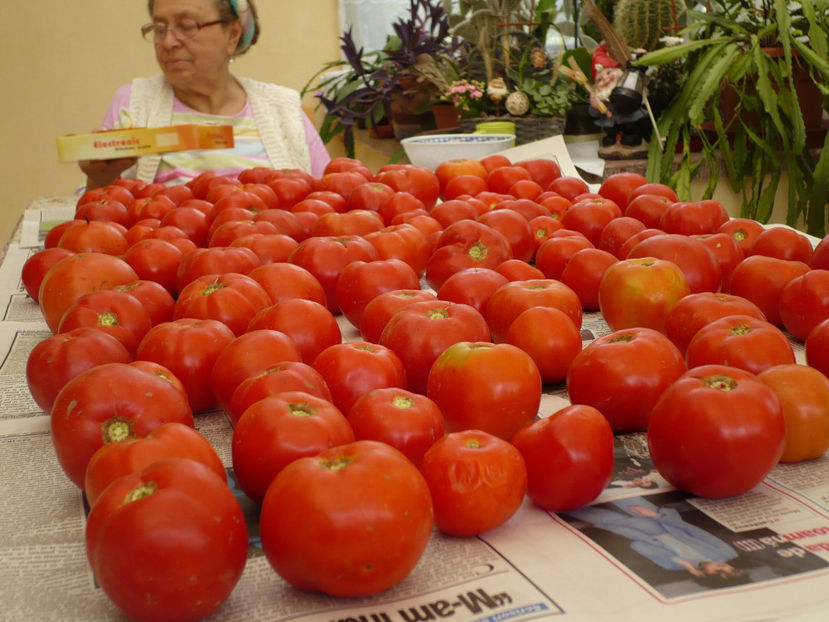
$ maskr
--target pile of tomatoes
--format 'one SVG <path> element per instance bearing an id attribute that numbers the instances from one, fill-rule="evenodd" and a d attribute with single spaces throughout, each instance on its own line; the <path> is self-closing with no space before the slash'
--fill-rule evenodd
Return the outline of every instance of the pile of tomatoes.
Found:
<path id="1" fill-rule="evenodd" d="M 779 460 L 798 461 L 823 455 L 829 439 L 829 237 L 816 246 L 794 229 L 730 217 L 717 201 L 680 202 L 670 188 L 629 172 L 612 175 L 593 194 L 581 179 L 562 175 L 554 160 L 513 162 L 498 156 L 447 161 L 433 171 L 406 164 L 387 165 L 373 175 L 359 159 L 335 158 L 320 179 L 298 170 L 248 169 L 232 179 L 210 171 L 179 187 L 123 179 L 80 197 L 74 219 L 56 226 L 23 268 L 22 281 L 55 335 L 34 347 L 26 371 L 32 396 L 52 419 L 52 436 L 60 465 L 91 503 L 86 548 L 97 579 L 120 608 L 136 619 L 205 616 L 223 603 L 242 574 L 247 553 L 247 527 L 214 448 L 193 427 L 199 413 L 221 408 L 233 422 L 232 463 L 240 487 L 261 509 L 259 528 L 265 553 L 277 573 L 298 588 L 348 596 L 376 593 L 402 580 L 418 562 L 434 527 L 459 538 L 487 531 L 510 519 L 526 497 L 549 512 L 573 509 L 594 501 L 612 478 L 614 433 L 647 432 L 654 463 L 670 484 L 704 497 L 739 495 L 761 481 Z M 571 406 L 538 418 L 542 390 L 556 384 L 567 387 Z M 600 310 L 611 332 L 583 345 L 583 314 Z M 790 337 L 805 343 L 806 364 L 796 363 Z M 343 325 L 359 332 L 359 340 L 343 340 Z"/>

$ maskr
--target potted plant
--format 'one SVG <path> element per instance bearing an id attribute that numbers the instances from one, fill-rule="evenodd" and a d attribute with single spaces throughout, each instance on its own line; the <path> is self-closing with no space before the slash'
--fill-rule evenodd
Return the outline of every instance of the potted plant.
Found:
<path id="1" fill-rule="evenodd" d="M 651 141 L 647 175 L 651 179 L 673 185 L 681 197 L 689 197 L 690 183 L 704 162 L 711 173 L 704 197 L 711 197 L 717 183 L 721 162 L 731 186 L 742 194 L 741 215 L 765 222 L 770 218 L 776 192 L 784 171 L 788 176 L 788 200 L 787 223 L 793 227 L 804 221 L 808 233 L 822 238 L 826 234 L 827 177 L 829 173 L 829 138 L 820 124 L 823 111 L 829 109 L 829 0 L 805 0 L 793 5 L 784 0 L 721 0 L 707 2 L 704 11 L 689 11 L 688 27 L 682 32 L 689 39 L 682 44 L 650 52 L 638 61 L 646 65 L 661 65 L 678 61 L 683 62 L 685 79 L 680 91 L 659 118 L 660 134 L 666 138 L 664 146 Z M 693 136 L 702 143 L 702 158 L 694 161 L 689 147 Z M 809 126 L 816 130 L 810 137 Z M 818 137 L 816 144 L 808 139 Z"/>
<path id="2" fill-rule="evenodd" d="M 344 59 L 327 63 L 309 79 L 302 91 L 303 96 L 313 89 L 326 113 L 319 133 L 325 143 L 342 133 L 347 155 L 354 157 L 354 128 L 362 125 L 377 129 L 383 121 L 392 122 L 397 138 L 403 138 L 419 130 L 432 119 L 429 109 L 440 93 L 427 75 L 424 68 L 451 62 L 460 55 L 461 42 L 451 34 L 447 17 L 441 4 L 428 0 L 410 0 L 410 6 L 407 14 L 392 24 L 393 32 L 383 49 L 367 52 L 356 47 L 350 29 L 340 36 Z"/>

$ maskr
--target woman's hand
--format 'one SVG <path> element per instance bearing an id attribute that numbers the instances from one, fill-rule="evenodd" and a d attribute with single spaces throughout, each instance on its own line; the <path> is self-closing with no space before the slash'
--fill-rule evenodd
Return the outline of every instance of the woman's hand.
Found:
<path id="1" fill-rule="evenodd" d="M 122 172 L 135 165 L 137 161 L 137 157 L 127 157 L 105 160 L 85 160 L 79 161 L 79 167 L 87 175 L 87 180 L 86 189 L 90 190 L 109 185 L 119 178 Z"/>

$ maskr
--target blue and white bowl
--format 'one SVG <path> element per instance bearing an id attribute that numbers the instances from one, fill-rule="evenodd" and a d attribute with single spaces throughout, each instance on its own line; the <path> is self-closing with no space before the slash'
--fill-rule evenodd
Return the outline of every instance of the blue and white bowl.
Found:
<path id="1" fill-rule="evenodd" d="M 460 158 L 480 159 L 497 152 L 510 148 L 514 145 L 515 135 L 511 134 L 432 134 L 409 137 L 400 141 L 411 164 L 434 170 L 444 161 Z"/>

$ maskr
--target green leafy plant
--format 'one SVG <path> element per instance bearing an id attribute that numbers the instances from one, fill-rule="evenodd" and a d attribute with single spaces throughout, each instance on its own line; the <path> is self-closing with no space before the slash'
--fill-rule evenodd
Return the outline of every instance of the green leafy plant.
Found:
<path id="1" fill-rule="evenodd" d="M 656 140 L 651 142 L 647 174 L 649 178 L 673 185 L 681 197 L 689 197 L 690 183 L 704 163 L 711 174 L 703 196 L 710 198 L 718 182 L 721 161 L 731 186 L 742 195 L 741 215 L 765 222 L 770 218 L 783 171 L 788 175 L 787 225 L 796 226 L 803 220 L 809 233 L 821 237 L 826 233 L 827 179 L 829 175 L 829 136 L 825 137 L 821 150 L 812 149 L 807 143 L 807 135 L 795 73 L 805 70 L 810 78 L 806 82 L 816 86 L 822 109 L 826 111 L 829 98 L 829 0 L 804 0 L 791 6 L 786 0 L 726 0 L 708 3 L 707 12 L 689 11 L 688 41 L 680 45 L 656 50 L 645 55 L 639 62 L 646 65 L 663 65 L 681 60 L 686 77 L 681 90 L 659 118 L 660 134 L 667 138 L 662 149 Z M 696 135 L 702 143 L 702 159 L 692 159 L 691 140 Z M 736 105 L 733 114 L 723 112 L 723 101 L 732 95 Z"/>

